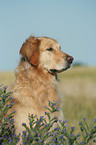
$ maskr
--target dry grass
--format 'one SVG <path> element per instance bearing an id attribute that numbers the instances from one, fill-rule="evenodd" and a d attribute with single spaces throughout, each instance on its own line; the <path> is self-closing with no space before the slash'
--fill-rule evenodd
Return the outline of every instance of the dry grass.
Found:
<path id="1" fill-rule="evenodd" d="M 9 90 L 11 86 L 15 79 L 15 73 L 13 72 L 0 72 L 0 84 L 2 84 L 6 86 L 8 86 Z"/>
<path id="2" fill-rule="evenodd" d="M 82 119 L 84 117 L 89 121 L 87 122 L 91 122 L 92 119 L 96 118 L 96 68 L 82 67 L 74 67 L 61 74 L 60 73 L 59 77 L 61 81 L 60 85 L 60 89 L 62 96 L 63 107 L 64 115 L 65 119 L 67 119 L 69 123 L 68 124 L 69 127 L 74 126 L 78 129 L 78 124 Z M 14 72 L 0 72 L 0 84 L 8 85 L 10 89 L 10 87 L 13 82 L 15 78 Z"/>
<path id="3" fill-rule="evenodd" d="M 96 68 L 82 67 L 73 67 L 73 68 L 63 73 L 59 76 L 61 80 L 60 87 L 61 93 L 63 94 L 62 98 L 63 106 L 64 118 L 68 120 L 68 125 L 69 127 L 74 126 L 77 128 L 77 132 L 79 131 L 79 127 L 78 125 L 81 120 L 85 117 L 89 123 L 93 120 L 92 119 L 96 118 Z"/>
<path id="4" fill-rule="evenodd" d="M 61 74 L 60 75 L 61 82 L 60 85 L 61 90 L 62 94 L 64 94 L 66 96 L 73 96 L 77 97 L 81 96 L 88 97 L 93 97 L 91 98 L 95 97 L 96 99 L 96 68 L 82 67 L 73 67 L 73 68 Z"/>

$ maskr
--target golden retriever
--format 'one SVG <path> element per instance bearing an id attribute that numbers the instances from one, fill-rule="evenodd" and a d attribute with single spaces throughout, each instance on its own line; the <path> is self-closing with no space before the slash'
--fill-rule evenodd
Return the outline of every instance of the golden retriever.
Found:
<path id="1" fill-rule="evenodd" d="M 73 61 L 73 57 L 68 55 L 68 54 L 62 52 L 61 49 L 60 44 L 55 40 L 51 38 L 45 37 L 36 37 L 30 36 L 25 42 L 22 46 L 20 50 L 20 54 L 22 55 L 21 60 L 16 72 L 16 79 L 14 84 L 12 88 L 13 94 L 13 98 L 15 102 L 13 108 L 16 112 L 14 117 L 15 119 L 15 124 L 16 134 L 20 134 L 23 130 L 22 123 L 26 123 L 27 125 L 29 124 L 28 119 L 28 113 L 32 114 L 37 115 L 37 117 L 44 115 L 45 109 L 44 111 L 44 106 L 48 106 L 48 102 L 49 100 L 53 102 L 54 100 L 58 102 L 56 107 L 61 107 L 60 99 L 58 91 L 58 87 L 57 74 L 68 69 Z M 57 116 L 61 121 L 63 119 L 63 115 L 62 110 L 53 116 Z"/>

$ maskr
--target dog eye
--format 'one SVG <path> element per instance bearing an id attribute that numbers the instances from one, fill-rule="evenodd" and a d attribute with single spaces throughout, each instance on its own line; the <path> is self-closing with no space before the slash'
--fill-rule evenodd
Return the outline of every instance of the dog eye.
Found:
<path id="1" fill-rule="evenodd" d="M 49 51 L 53 51 L 53 48 L 49 47 L 51 48 L 46 49 Z"/>

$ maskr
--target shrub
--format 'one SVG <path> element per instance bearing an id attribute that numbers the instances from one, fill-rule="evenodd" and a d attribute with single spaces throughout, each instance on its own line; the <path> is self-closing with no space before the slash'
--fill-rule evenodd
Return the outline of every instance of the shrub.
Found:
<path id="1" fill-rule="evenodd" d="M 15 111 L 11 113 L 8 115 L 7 114 L 7 113 L 12 106 L 13 106 L 14 102 L 12 101 L 12 97 L 10 97 L 12 93 L 13 92 L 10 92 L 6 93 L 7 86 L 6 88 L 6 86 L 2 88 L 1 87 L 0 85 L 0 143 L 1 145 L 5 144 L 3 145 L 8 144 L 13 144 L 15 145 L 17 141 L 18 144 L 19 138 L 20 135 L 16 136 L 15 134 L 14 136 L 14 122 L 13 115 L 15 112 Z"/>
<path id="2" fill-rule="evenodd" d="M 58 120 L 58 118 L 57 117 L 51 118 L 51 114 L 60 110 L 54 105 L 56 105 L 56 101 L 52 102 L 49 101 L 49 105 L 48 107 L 44 107 L 46 111 L 45 112 L 45 116 L 49 117 L 47 122 L 44 116 L 39 117 L 41 118 L 37 118 L 37 116 L 32 115 L 34 114 L 27 116 L 29 117 L 29 121 L 30 127 L 29 127 L 24 123 L 21 125 L 25 127 L 25 129 L 22 133 L 22 137 L 20 134 L 19 135 L 15 135 L 14 132 L 14 121 L 13 116 L 15 112 L 13 112 L 8 115 L 7 114 L 8 111 L 14 104 L 13 100 L 12 102 L 12 97 L 9 97 L 13 94 L 10 92 L 6 92 L 7 87 L 2 87 L 1 85 L 0 90 L 0 144 L 3 145 L 15 145 L 19 142 L 20 138 L 20 135 L 22 138 L 22 144 L 27 145 L 42 145 L 47 141 L 46 145 L 51 145 L 49 144 L 58 145 L 80 145 L 78 144 L 86 145 L 90 143 L 91 142 L 95 142 L 96 144 L 96 119 L 93 119 L 90 125 L 89 126 L 85 118 L 83 118 L 82 122 L 79 122 L 80 130 L 80 134 L 76 135 L 75 132 L 75 127 L 71 127 L 71 129 L 69 130 L 67 130 L 67 121 Z M 52 130 L 52 126 L 56 123 L 58 124 L 56 128 Z"/>

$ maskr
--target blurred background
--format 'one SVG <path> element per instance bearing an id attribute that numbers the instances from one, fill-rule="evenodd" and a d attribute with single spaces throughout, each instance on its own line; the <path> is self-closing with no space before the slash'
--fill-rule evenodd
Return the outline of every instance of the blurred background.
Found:
<path id="1" fill-rule="evenodd" d="M 20 57 L 19 55 L 19 51 L 22 44 L 30 35 L 41 36 L 46 36 L 51 37 L 57 40 L 61 45 L 62 50 L 67 53 L 73 56 L 75 60 L 72 68 L 63 73 L 59 74 L 60 84 L 60 90 L 62 98 L 64 115 L 66 120 L 68 120 L 70 125 L 75 125 L 85 116 L 89 121 L 96 118 L 96 0 L 54 0 L 22 0 L 12 1 L 14 0 L 0 0 L 0 84 L 8 85 L 9 90 L 15 79 L 14 71 L 18 65 Z"/>

